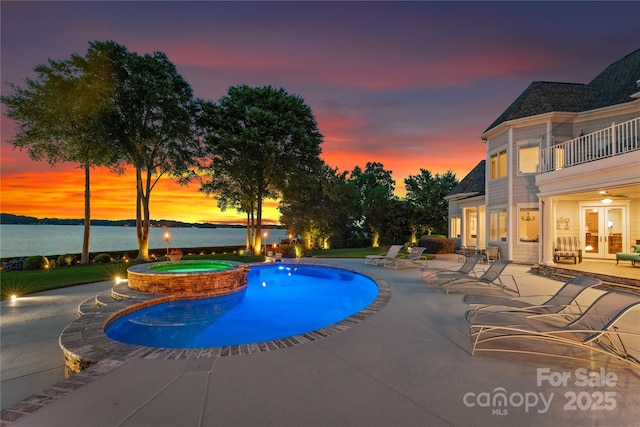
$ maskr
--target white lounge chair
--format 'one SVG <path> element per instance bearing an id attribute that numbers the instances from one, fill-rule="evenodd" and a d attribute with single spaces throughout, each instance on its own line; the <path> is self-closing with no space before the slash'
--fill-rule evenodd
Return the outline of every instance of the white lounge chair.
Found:
<path id="1" fill-rule="evenodd" d="M 367 255 L 365 258 L 365 264 L 374 265 L 378 265 L 387 261 L 395 259 L 398 255 L 400 251 L 403 247 L 403 245 L 392 245 L 389 249 L 387 253 L 382 255 Z"/>
<path id="2" fill-rule="evenodd" d="M 514 289 L 506 286 L 501 277 L 504 270 L 511 261 L 507 260 L 497 260 L 480 276 L 476 278 L 470 276 L 462 277 L 450 280 L 441 286 L 449 293 L 451 289 L 465 283 L 478 284 L 478 285 L 482 284 L 498 286 L 500 291 L 503 292 L 508 291 L 513 292 L 520 296 L 520 291 L 514 276 L 509 274 L 514 284 Z"/>
<path id="3" fill-rule="evenodd" d="M 522 299 L 483 295 L 467 295 L 463 298 L 463 302 L 468 303 L 471 307 L 465 317 L 475 322 L 479 312 L 483 311 L 518 312 L 523 312 L 531 314 L 546 314 L 563 313 L 567 315 L 578 315 L 582 313 L 583 309 L 577 302 L 577 298 L 584 292 L 603 283 L 600 279 L 589 277 L 580 276 L 569 280 L 554 294 L 544 302 L 540 304 L 534 304 Z"/>
<path id="4" fill-rule="evenodd" d="M 484 258 L 484 254 L 477 254 L 466 258 L 465 262 L 458 269 L 454 270 L 450 268 L 430 268 L 430 267 L 421 269 L 421 279 L 430 284 L 433 281 L 444 280 L 461 277 L 460 274 L 472 276 L 477 279 L 476 269 L 476 265 Z"/>
<path id="5" fill-rule="evenodd" d="M 598 353 L 615 358 L 636 368 L 640 368 L 639 350 L 640 336 L 635 322 L 620 322 L 624 315 L 635 309 L 640 309 L 640 295 L 632 293 L 615 291 L 603 294 L 588 307 L 582 315 L 571 321 L 555 314 L 541 315 L 531 315 L 523 313 L 489 313 L 480 321 L 475 321 L 471 324 L 469 332 L 472 346 L 472 356 L 480 351 L 491 352 L 507 352 L 551 356 L 570 359 L 592 361 L 594 354 Z M 586 350 L 583 355 L 559 350 L 558 346 L 552 344 L 582 348 Z"/>
<path id="6" fill-rule="evenodd" d="M 394 269 L 412 267 L 417 267 L 421 266 L 426 267 L 428 264 L 426 259 L 422 260 L 420 259 L 422 255 L 426 248 L 422 247 L 412 247 L 410 252 L 406 258 L 395 258 L 395 259 L 386 261 L 384 264 L 385 267 Z"/>

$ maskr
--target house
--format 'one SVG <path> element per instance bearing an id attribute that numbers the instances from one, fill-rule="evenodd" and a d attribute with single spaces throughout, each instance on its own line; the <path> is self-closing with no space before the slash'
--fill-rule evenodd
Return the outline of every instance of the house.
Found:
<path id="1" fill-rule="evenodd" d="M 577 237 L 584 258 L 615 259 L 616 252 L 629 251 L 632 244 L 640 244 L 640 49 L 609 66 L 588 84 L 534 82 L 480 135 L 486 146 L 486 157 L 448 194 L 450 238 L 458 239 L 461 245 L 478 247 L 498 246 L 501 257 L 519 263 L 550 265 L 554 263 L 554 248 L 557 237 Z"/>

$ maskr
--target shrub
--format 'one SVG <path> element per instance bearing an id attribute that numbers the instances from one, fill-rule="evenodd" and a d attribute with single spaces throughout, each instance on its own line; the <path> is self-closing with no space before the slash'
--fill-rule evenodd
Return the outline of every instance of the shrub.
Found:
<path id="1" fill-rule="evenodd" d="M 26 258 L 23 264 L 23 270 L 36 270 L 43 269 L 48 267 L 49 263 L 47 258 L 43 256 L 32 256 Z"/>
<path id="2" fill-rule="evenodd" d="M 3 266 L 4 271 L 19 271 L 23 270 L 24 258 L 16 258 L 2 263 L 2 268 Z"/>
<path id="3" fill-rule="evenodd" d="M 68 266 L 74 264 L 76 260 L 75 256 L 70 254 L 66 254 L 64 255 L 60 255 L 57 260 L 57 265 L 60 266 Z"/>
<path id="4" fill-rule="evenodd" d="M 426 248 L 424 253 L 433 254 L 443 254 L 454 253 L 455 247 L 455 243 L 452 239 L 433 237 L 424 237 L 419 240 L 418 246 Z"/>
<path id="5" fill-rule="evenodd" d="M 284 244 L 280 246 L 279 251 L 281 250 L 284 258 L 296 258 L 296 252 L 302 257 L 305 253 L 304 245 L 302 244 L 290 245 L 292 244 Z"/>
<path id="6" fill-rule="evenodd" d="M 94 261 L 95 263 L 100 264 L 106 264 L 111 262 L 111 256 L 107 253 L 103 253 L 95 256 Z"/>

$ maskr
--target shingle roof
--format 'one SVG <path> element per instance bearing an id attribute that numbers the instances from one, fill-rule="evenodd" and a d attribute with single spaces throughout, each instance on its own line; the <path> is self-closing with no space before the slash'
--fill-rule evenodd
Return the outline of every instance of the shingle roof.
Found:
<path id="1" fill-rule="evenodd" d="M 542 114 L 555 111 L 562 112 L 580 112 L 633 101 L 629 96 L 639 91 L 636 83 L 640 78 L 640 49 L 639 49 L 610 65 L 588 84 L 541 82 L 534 82 L 484 131 L 486 132 L 491 129 L 506 121 Z"/>
<path id="2" fill-rule="evenodd" d="M 483 160 L 475 166 L 473 170 L 466 175 L 457 185 L 453 187 L 446 197 L 453 196 L 457 194 L 473 194 L 473 197 L 485 194 L 485 160 Z"/>

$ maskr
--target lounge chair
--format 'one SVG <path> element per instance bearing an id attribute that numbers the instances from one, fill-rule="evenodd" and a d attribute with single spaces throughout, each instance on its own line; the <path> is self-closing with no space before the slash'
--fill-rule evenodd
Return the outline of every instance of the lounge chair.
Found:
<path id="1" fill-rule="evenodd" d="M 427 260 L 421 260 L 420 258 L 425 250 L 427 248 L 421 247 L 412 247 L 410 252 L 406 258 L 395 258 L 395 259 L 386 261 L 384 264 L 385 267 L 394 269 L 412 267 L 427 266 Z"/>
<path id="2" fill-rule="evenodd" d="M 442 280 L 461 277 L 460 275 L 473 275 L 474 278 L 477 278 L 476 269 L 476 265 L 484 258 L 484 254 L 477 254 L 466 258 L 465 263 L 456 270 L 452 270 L 449 268 L 425 268 L 421 269 L 421 279 L 429 283 L 438 280 Z"/>
<path id="3" fill-rule="evenodd" d="M 507 312 L 523 312 L 531 314 L 551 314 L 563 312 L 566 314 L 578 315 L 582 313 L 582 308 L 576 301 L 579 296 L 585 291 L 601 284 L 601 280 L 596 278 L 580 276 L 569 280 L 554 294 L 544 302 L 540 304 L 535 304 L 519 299 L 514 299 L 496 296 L 478 295 L 466 295 L 462 301 L 474 307 L 465 314 L 465 318 L 470 322 L 475 321 L 478 317 L 478 312 L 488 310 Z"/>
<path id="4" fill-rule="evenodd" d="M 520 296 L 520 292 L 514 276 L 510 275 L 514 284 L 514 289 L 506 286 L 501 277 L 504 270 L 511 261 L 507 260 L 497 260 L 480 276 L 476 278 L 466 275 L 451 279 L 440 286 L 445 289 L 448 294 L 451 289 L 464 283 L 493 285 L 499 288 L 501 292 L 510 291 Z"/>
<path id="5" fill-rule="evenodd" d="M 398 255 L 400 251 L 403 247 L 403 245 L 392 245 L 389 249 L 387 253 L 382 255 L 367 255 L 365 258 L 365 264 L 376 265 L 395 259 Z"/>
<path id="6" fill-rule="evenodd" d="M 551 356 L 570 359 L 591 361 L 592 353 L 598 352 L 640 368 L 640 361 L 637 354 L 630 354 L 631 351 L 638 352 L 639 335 L 635 322 L 627 322 L 630 326 L 625 327 L 621 319 L 634 308 L 640 308 L 640 294 L 615 291 L 603 294 L 588 307 L 582 315 L 571 321 L 553 314 L 538 316 L 494 312 L 492 317 L 486 316 L 482 321 L 471 324 L 469 332 L 472 346 L 472 355 L 479 351 L 494 352 L 507 352 Z M 555 344 L 577 347 L 587 350 L 584 358 L 568 353 L 559 353 Z M 539 348 L 534 345 L 541 341 Z"/>

